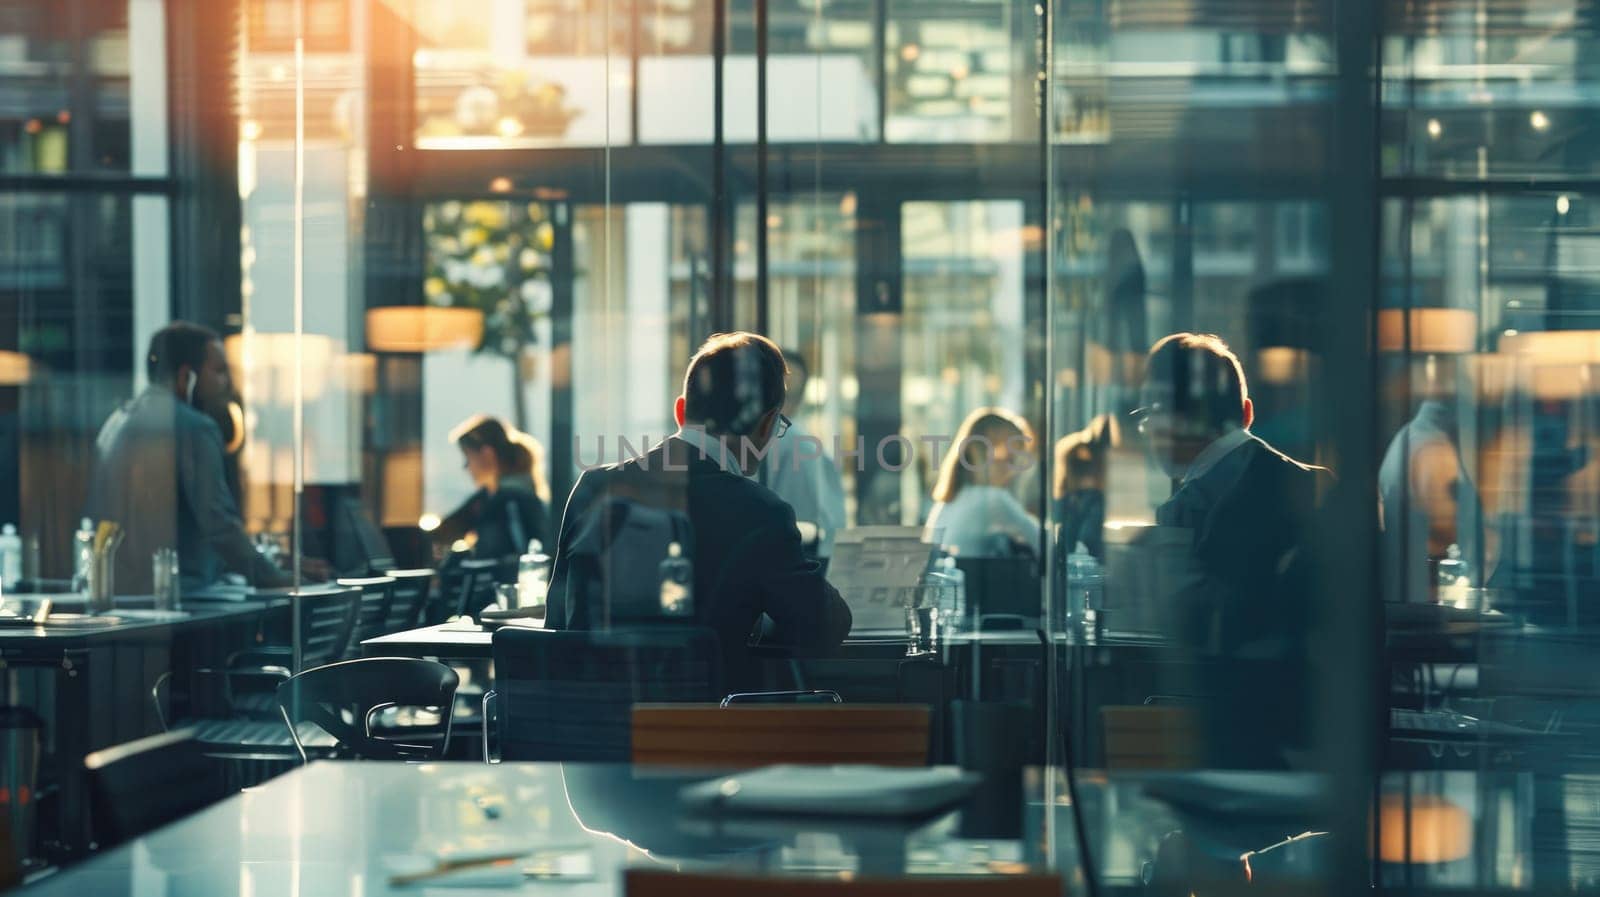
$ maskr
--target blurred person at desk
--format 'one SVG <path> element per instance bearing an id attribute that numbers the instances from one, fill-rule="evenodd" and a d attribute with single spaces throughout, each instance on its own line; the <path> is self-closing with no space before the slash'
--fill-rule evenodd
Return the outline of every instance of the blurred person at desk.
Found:
<path id="1" fill-rule="evenodd" d="M 161 547 L 177 547 L 183 589 L 201 589 L 235 573 L 253 586 L 269 588 L 293 585 L 294 578 L 257 551 L 245 530 L 239 509 L 226 477 L 224 440 L 218 420 L 228 420 L 231 383 L 222 343 L 214 330 L 180 320 L 153 335 L 146 358 L 149 386 L 111 415 L 96 438 L 96 459 L 87 511 L 91 519 L 117 522 L 128 536 L 115 559 L 114 585 L 120 594 L 147 594 L 152 587 L 152 554 Z M 311 578 L 327 576 L 326 564 L 308 558 L 301 570 Z"/>
<path id="2" fill-rule="evenodd" d="M 656 623 L 692 622 L 714 631 L 720 640 L 724 678 L 731 691 L 761 687 L 759 663 L 748 648 L 752 631 L 765 620 L 771 624 L 771 639 L 808 652 L 834 649 L 848 633 L 853 619 L 847 606 L 814 561 L 805 558 L 793 509 L 751 476 L 772 439 L 783 435 L 786 366 L 781 352 L 770 340 L 754 334 L 739 332 L 711 336 L 691 358 L 673 413 L 680 430 L 641 456 L 586 470 L 572 489 L 558 538 L 545 625 L 559 629 L 597 629 L 623 622 Z M 667 584 L 658 574 L 667 558 L 677 562 L 674 544 L 693 568 L 688 607 L 666 607 Z"/>
<path id="3" fill-rule="evenodd" d="M 546 541 L 546 511 L 550 495 L 542 470 L 542 449 L 535 439 L 512 429 L 493 416 L 477 415 L 461 423 L 450 435 L 463 454 L 464 467 L 478 489 L 466 502 L 442 520 L 432 535 L 435 541 L 447 547 L 461 539 L 470 538 L 474 557 L 501 560 L 519 556 L 528 549 L 531 540 Z"/>
<path id="4" fill-rule="evenodd" d="M 816 535 L 807 542 L 814 542 L 816 556 L 823 559 L 830 558 L 837 532 L 845 526 L 845 497 L 839 469 L 823 450 L 821 441 L 804 430 L 800 424 L 792 423 L 784 434 L 771 442 L 771 448 L 759 467 L 758 479 L 792 507 L 799 522 L 812 524 Z M 805 358 L 791 348 L 782 351 L 790 374 L 782 413 L 789 418 L 797 417 L 804 403 L 809 374 Z"/>
<path id="5" fill-rule="evenodd" d="M 1163 338 L 1150 350 L 1137 418 L 1152 462 L 1173 481 L 1173 495 L 1155 510 L 1156 524 L 1188 532 L 1188 567 L 1194 577 L 1182 580 L 1170 611 L 1175 632 L 1182 646 L 1210 659 L 1197 678 L 1210 705 L 1205 719 L 1213 761 L 1228 766 L 1275 766 L 1283 763 L 1283 749 L 1299 744 L 1304 734 L 1300 719 L 1307 619 L 1304 597 L 1309 589 L 1305 540 L 1310 531 L 1326 469 L 1295 461 L 1250 433 L 1254 412 L 1240 361 L 1218 336 L 1180 333 Z"/>
<path id="6" fill-rule="evenodd" d="M 1031 426 L 1020 416 L 1000 408 L 986 407 L 975 410 L 963 421 L 942 461 L 932 496 L 935 503 L 925 527 L 929 538 L 960 557 L 1006 557 L 1020 554 L 1039 557 L 1040 522 L 1025 509 L 1010 488 L 1019 473 L 1033 466 L 1034 435 Z"/>
<path id="7" fill-rule="evenodd" d="M 1063 436 L 1055 445 L 1055 465 L 1052 491 L 1055 519 L 1060 528 L 1059 537 L 1063 556 L 1079 544 L 1085 546 L 1090 554 L 1098 558 L 1104 558 L 1104 524 L 1106 519 L 1108 471 L 1111 452 L 1122 444 L 1122 432 L 1112 414 L 1100 414 L 1093 418 L 1084 429 Z"/>
<path id="8" fill-rule="evenodd" d="M 1378 474 L 1379 493 L 1380 551 L 1387 600 L 1426 603 L 1437 602 L 1439 561 L 1454 560 L 1476 585 L 1484 582 L 1485 563 L 1481 505 L 1458 444 L 1461 431 L 1455 400 L 1458 376 L 1455 358 L 1430 354 L 1423 362 L 1421 383 L 1415 386 L 1422 398 L 1413 417 L 1396 432 L 1383 457 Z"/>

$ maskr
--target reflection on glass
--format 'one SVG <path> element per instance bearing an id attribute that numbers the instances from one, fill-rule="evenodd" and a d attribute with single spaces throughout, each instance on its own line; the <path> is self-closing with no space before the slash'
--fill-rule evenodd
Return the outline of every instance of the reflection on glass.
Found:
<path id="1" fill-rule="evenodd" d="M 924 522 L 932 508 L 937 468 L 946 445 L 972 409 L 992 405 L 1022 414 L 1029 410 L 1024 351 L 1018 351 L 1029 342 L 1024 323 L 1023 253 L 1026 236 L 1021 202 L 910 202 L 901 207 L 905 311 L 899 330 L 904 362 L 901 396 L 902 432 L 916 447 L 914 459 L 899 476 L 900 522 L 914 524 Z M 1008 486 L 1024 504 L 1037 499 L 1035 467 Z"/>
<path id="2" fill-rule="evenodd" d="M 1036 120 L 1031 109 L 1032 56 L 1034 19 L 1026 5 L 1006 2 L 926 5 L 890 0 L 884 44 L 887 106 L 884 137 L 891 142 L 922 143 L 982 143 L 1025 139 L 1029 121 Z"/>
<path id="3" fill-rule="evenodd" d="M 631 93 L 627 66 L 611 64 L 610 54 L 627 52 L 630 20 L 622 3 L 543 0 L 495 0 L 489 3 L 465 4 L 436 0 L 417 0 L 407 5 L 416 43 L 414 52 L 416 144 L 421 149 L 479 149 L 569 145 L 590 146 L 629 142 Z"/>

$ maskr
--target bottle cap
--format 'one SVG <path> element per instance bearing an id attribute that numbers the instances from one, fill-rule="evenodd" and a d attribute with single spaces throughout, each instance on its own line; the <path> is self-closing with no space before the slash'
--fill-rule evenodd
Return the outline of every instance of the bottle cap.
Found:
<path id="1" fill-rule="evenodd" d="M 92 520 L 87 517 L 85 517 L 80 520 L 80 531 L 92 531 L 94 527 Z"/>
<path id="2" fill-rule="evenodd" d="M 676 542 L 671 542 L 668 547 L 668 556 L 672 558 L 681 557 L 682 551 L 680 544 Z"/>
<path id="3" fill-rule="evenodd" d="M 17 528 L 15 524 L 6 523 L 0 533 L 7 535 L 17 535 Z"/>

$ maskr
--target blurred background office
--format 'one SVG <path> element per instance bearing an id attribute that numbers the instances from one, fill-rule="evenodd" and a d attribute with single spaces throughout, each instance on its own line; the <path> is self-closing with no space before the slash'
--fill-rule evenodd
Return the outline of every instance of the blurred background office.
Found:
<path id="1" fill-rule="evenodd" d="M 1240 358 L 1261 440 L 1334 474 L 1319 498 L 1326 522 L 1296 536 L 1306 575 L 1293 643 L 1309 645 L 1307 667 L 1271 700 L 1304 714 L 1305 740 L 1284 763 L 1362 784 L 1318 794 L 1308 828 L 1339 832 L 1344 867 L 1361 864 L 1369 797 L 1402 793 L 1420 768 L 1499 840 L 1482 862 L 1386 861 L 1379 874 L 1407 883 L 1495 887 L 1594 882 L 1600 848 L 1576 838 L 1558 858 L 1527 859 L 1555 828 L 1500 812 L 1537 790 L 1543 811 L 1593 798 L 1587 754 L 1564 741 L 1519 754 L 1498 741 L 1549 732 L 1582 742 L 1600 725 L 1600 653 L 1586 650 L 1600 615 L 1600 140 L 1594 122 L 1600 15 L 1588 0 L 1172 3 L 972 0 L 5 0 L 0 3 L 0 521 L 19 528 L 30 578 L 70 579 L 102 422 L 150 382 L 144 356 L 152 334 L 176 319 L 217 331 L 234 393 L 223 467 L 246 533 L 287 572 L 314 556 L 339 571 L 440 565 L 464 535 L 511 570 L 534 538 L 548 543 L 595 442 L 642 449 L 668 435 L 686 360 L 711 332 L 751 329 L 794 349 L 789 419 L 826 450 L 799 478 L 768 481 L 817 532 L 812 551 L 827 558 L 840 535 L 868 525 L 940 530 L 958 557 L 978 556 L 957 519 L 974 496 L 1036 566 L 1019 625 L 1043 630 L 1030 661 L 1055 769 L 1139 764 L 1139 732 L 1204 741 L 1216 701 L 1252 702 L 1246 682 L 1201 695 L 1195 657 L 1170 641 L 1176 571 L 1149 561 L 1177 544 L 1156 516 L 1176 484 L 1151 464 L 1134 419 L 1149 345 L 1170 332 L 1217 333 Z M 1012 478 L 944 453 L 990 407 L 1036 462 Z M 1429 750 L 1438 727 L 1468 733 L 1453 762 Z M 1510 785 L 1455 775 L 1517 757 Z M 1132 850 L 1101 872 L 1137 877 Z"/>

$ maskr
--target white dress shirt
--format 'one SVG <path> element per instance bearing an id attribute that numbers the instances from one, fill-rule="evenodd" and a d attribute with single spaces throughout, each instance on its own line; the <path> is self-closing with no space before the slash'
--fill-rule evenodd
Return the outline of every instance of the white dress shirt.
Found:
<path id="1" fill-rule="evenodd" d="M 798 522 L 810 522 L 818 528 L 818 556 L 830 557 L 837 532 L 845 527 L 845 499 L 840 472 L 834 462 L 814 443 L 807 441 L 813 438 L 796 422 L 782 437 L 769 445 L 769 450 L 758 471 L 758 479 L 793 508 Z"/>
<path id="2" fill-rule="evenodd" d="M 1041 531 L 1039 521 L 1027 511 L 1012 493 L 1000 487 L 987 485 L 965 485 L 950 502 L 935 504 L 925 528 L 929 538 L 961 557 L 997 557 L 1011 554 L 1010 543 L 1019 542 L 1030 546 L 1037 556 L 1040 548 Z"/>

